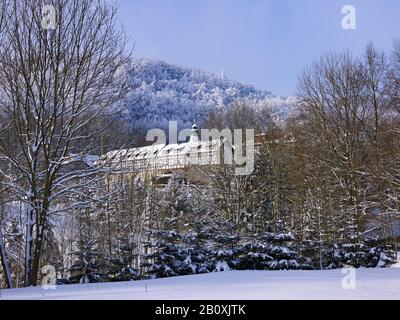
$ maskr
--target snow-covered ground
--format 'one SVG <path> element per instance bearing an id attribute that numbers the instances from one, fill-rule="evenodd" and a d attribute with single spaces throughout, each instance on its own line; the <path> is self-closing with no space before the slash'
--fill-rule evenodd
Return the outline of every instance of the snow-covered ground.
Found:
<path id="1" fill-rule="evenodd" d="M 41 287 L 33 288 L 6 290 L 1 290 L 0 299 L 198 299 L 202 300 L 219 299 L 352 299 L 400 299 L 400 268 L 387 268 L 385 269 L 361 269 L 355 270 L 355 278 L 349 281 L 355 280 L 355 289 L 343 289 L 342 283 L 349 283 L 342 279 L 350 274 L 342 274 L 340 269 L 325 271 L 235 271 L 160 279 L 114 283 L 70 285 L 59 286 L 53 290 L 45 290 Z"/>

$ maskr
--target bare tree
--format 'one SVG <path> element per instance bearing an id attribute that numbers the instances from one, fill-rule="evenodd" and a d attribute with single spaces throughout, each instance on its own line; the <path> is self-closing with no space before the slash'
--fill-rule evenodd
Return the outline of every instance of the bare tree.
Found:
<path id="1" fill-rule="evenodd" d="M 3 218 L 1 213 L 0 216 L 0 261 L 5 277 L 7 288 L 14 288 L 13 281 L 11 272 L 11 268 L 9 262 L 5 244 L 4 237 L 2 229 L 3 223 Z M 1 205 L 3 205 L 3 199 L 1 199 Z"/>
<path id="2" fill-rule="evenodd" d="M 13 287 L 13 283 L 12 279 L 10 266 L 9 264 L 5 246 L 4 238 L 2 230 L 2 222 L 0 219 L 0 261 L 2 266 L 6 281 L 6 284 L 8 288 L 12 288 Z M 1 0 L 0 5 L 0 35 L 2 34 L 6 18 L 7 12 L 8 1 L 6 0 Z M 2 203 L 3 205 L 3 200 Z"/>
<path id="3" fill-rule="evenodd" d="M 9 10 L 11 2 L 10 0 L 1 0 L 0 3 L 0 31 L 2 31 L 5 25 L 5 23 L 6 19 L 9 14 Z"/>
<path id="4" fill-rule="evenodd" d="M 116 24 L 116 8 L 105 1 L 87 0 L 55 0 L 51 1 L 11 0 L 12 14 L 6 20 L 0 36 L 0 92 L 4 93 L 1 100 L 2 126 L 0 146 L 2 185 L 15 194 L 18 200 L 28 204 L 26 228 L 25 286 L 37 285 L 40 261 L 47 232 L 50 228 L 52 215 L 66 209 L 63 200 L 72 198 L 74 193 L 80 193 L 81 188 L 90 184 L 99 168 L 74 166 L 79 161 L 86 161 L 89 153 L 94 149 L 101 130 L 91 125 L 99 118 L 112 111 L 112 107 L 123 97 L 127 88 L 123 72 L 127 56 L 125 50 L 126 39 L 124 33 Z M 42 17 L 42 10 L 46 4 L 54 7 L 54 17 Z M 54 18 L 55 28 L 44 23 L 44 18 Z"/>
<path id="5" fill-rule="evenodd" d="M 387 96 L 387 86 L 389 71 L 389 64 L 384 53 L 379 51 L 371 44 L 369 44 L 365 51 L 363 62 L 365 86 L 365 97 L 369 108 L 371 123 L 369 125 L 372 129 L 370 134 L 373 145 L 374 160 L 376 168 L 379 168 L 381 151 L 379 147 L 381 141 L 380 140 L 381 125 L 383 113 L 387 110 L 389 100 Z"/>
<path id="6" fill-rule="evenodd" d="M 368 111 L 363 93 L 365 88 L 363 68 L 357 59 L 347 53 L 341 54 L 332 53 L 325 56 L 317 63 L 305 71 L 300 81 L 299 90 L 299 102 L 304 114 L 304 119 L 308 128 L 304 132 L 307 136 L 309 148 L 308 160 L 314 163 L 314 170 L 319 166 L 324 175 L 319 178 L 329 185 L 329 194 L 322 195 L 327 199 L 331 195 L 335 197 L 335 209 L 342 214 L 342 220 L 352 219 L 356 225 L 358 231 L 362 231 L 362 210 L 361 205 L 364 194 L 365 159 L 369 156 L 365 138 L 366 134 L 365 125 Z M 327 207 L 325 213 L 333 209 Z"/>
<path id="7" fill-rule="evenodd" d="M 392 57 L 392 67 L 390 77 L 390 95 L 392 99 L 392 104 L 400 114 L 400 41 L 397 41 L 394 46 Z"/>

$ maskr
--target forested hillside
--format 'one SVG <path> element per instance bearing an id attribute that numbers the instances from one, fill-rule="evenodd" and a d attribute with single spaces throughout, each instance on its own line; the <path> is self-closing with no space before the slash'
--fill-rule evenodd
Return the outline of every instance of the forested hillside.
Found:
<path id="1" fill-rule="evenodd" d="M 232 80 L 222 75 L 217 75 L 190 68 L 176 66 L 163 62 L 137 58 L 133 58 L 127 68 L 127 73 L 130 90 L 128 95 L 124 101 L 124 118 L 134 126 L 150 128 L 166 127 L 169 120 L 178 121 L 180 126 L 189 127 L 194 119 L 200 124 L 207 118 L 208 113 L 218 108 L 231 106 L 235 102 L 240 101 L 257 106 L 269 105 L 274 110 L 274 114 L 282 118 L 286 117 L 290 111 L 289 107 L 293 98 L 282 98 L 273 96 L 271 92 L 257 89 L 252 85 Z"/>

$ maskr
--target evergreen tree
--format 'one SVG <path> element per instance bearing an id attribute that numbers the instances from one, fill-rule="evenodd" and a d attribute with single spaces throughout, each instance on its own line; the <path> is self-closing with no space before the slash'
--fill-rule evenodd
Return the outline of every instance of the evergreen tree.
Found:
<path id="1" fill-rule="evenodd" d="M 365 259 L 366 257 L 365 267 L 387 267 L 392 264 L 396 263 L 396 254 L 391 245 L 386 244 L 385 240 L 373 238 L 370 238 L 365 240 L 365 245 L 367 249 Z"/>
<path id="2" fill-rule="evenodd" d="M 365 265 L 366 257 L 366 248 L 363 240 L 362 235 L 357 229 L 356 223 L 353 218 L 347 219 L 347 220 L 342 232 L 342 240 L 339 242 L 334 244 L 332 252 L 333 254 L 331 263 L 327 268 L 338 268 L 342 267 L 346 265 L 352 266 L 357 268 Z"/>
<path id="3" fill-rule="evenodd" d="M 356 268 L 363 267 L 385 267 L 395 262 L 395 254 L 391 247 L 385 243 L 385 239 L 366 238 L 362 232 L 358 231 L 354 218 L 350 218 L 346 220 L 345 226 L 342 230 L 342 235 L 344 239 L 339 239 L 338 243 L 334 243 L 331 250 L 328 252 L 328 262 L 330 258 L 330 263 L 327 268 L 340 268 L 346 266 L 351 266 Z"/>
<path id="4" fill-rule="evenodd" d="M 347 266 L 351 266 L 356 268 L 363 267 L 387 267 L 396 262 L 395 253 L 393 249 L 382 240 L 374 239 L 365 239 L 362 241 L 357 242 L 339 243 L 334 245 L 331 251 L 332 259 L 329 268 L 341 268 Z"/>
<path id="5" fill-rule="evenodd" d="M 236 269 L 237 265 L 238 243 L 239 245 L 240 238 L 236 231 L 238 227 L 233 223 L 220 218 L 214 217 L 214 219 L 219 219 L 217 226 L 213 231 L 214 235 L 212 236 L 210 250 L 209 248 L 208 257 L 212 271 L 228 271 L 231 269 Z"/>
<path id="6" fill-rule="evenodd" d="M 93 231 L 94 223 L 94 217 L 89 207 L 79 211 L 79 231 L 78 248 L 73 254 L 76 259 L 74 264 L 69 268 L 70 276 L 68 279 L 68 283 L 87 283 L 98 282 L 104 280 L 104 277 L 100 270 L 102 266 L 102 259 L 101 257 L 102 253 L 99 247 L 99 236 Z"/>
<path id="7" fill-rule="evenodd" d="M 74 264 L 70 267 L 69 271 L 71 275 L 68 279 L 68 283 L 90 283 L 99 282 L 103 280 L 103 276 L 100 272 L 101 265 L 99 257 L 100 253 L 96 246 L 96 241 L 93 239 L 84 239 L 80 245 L 80 249 L 73 254 L 77 257 L 77 259 Z"/>
<path id="8" fill-rule="evenodd" d="M 106 269 L 105 273 L 109 281 L 123 281 L 136 280 L 140 278 L 139 274 L 139 270 L 133 267 L 133 262 L 136 258 L 136 254 L 134 254 L 136 248 L 136 244 L 133 237 L 129 237 L 128 239 L 119 239 L 119 243 L 121 243 L 118 253 L 115 257 L 109 257 L 107 260 Z"/>
<path id="9" fill-rule="evenodd" d="M 160 278 L 174 276 L 185 274 L 186 267 L 184 264 L 186 257 L 184 249 L 182 246 L 182 235 L 176 230 L 177 218 L 167 218 L 164 222 L 164 230 L 150 230 L 150 241 L 146 245 L 151 252 L 143 257 L 147 261 L 141 265 L 147 269 L 146 274 L 151 278 Z"/>
<path id="10" fill-rule="evenodd" d="M 295 237 L 288 231 L 285 225 L 282 221 L 279 220 L 274 223 L 273 221 L 266 221 L 264 230 L 254 235 L 253 240 L 243 244 L 241 247 L 238 263 L 238 269 L 246 270 L 250 269 L 257 270 L 271 270 L 294 269 L 299 269 L 301 265 L 298 260 L 297 253 L 293 250 Z"/>
<path id="11" fill-rule="evenodd" d="M 206 273 L 211 271 L 211 264 L 209 260 L 209 251 L 207 247 L 212 236 L 209 226 L 204 219 L 198 218 L 194 220 L 194 221 L 190 223 L 191 231 L 184 237 L 185 247 L 184 254 L 185 252 L 186 257 L 184 261 L 184 267 L 186 270 L 186 274 L 195 274 Z"/>

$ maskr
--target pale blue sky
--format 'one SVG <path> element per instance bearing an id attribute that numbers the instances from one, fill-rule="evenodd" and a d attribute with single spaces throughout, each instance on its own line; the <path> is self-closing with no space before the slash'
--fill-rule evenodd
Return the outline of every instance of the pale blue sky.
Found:
<path id="1" fill-rule="evenodd" d="M 228 77 L 245 82 L 270 91 L 277 95 L 290 95 L 295 93 L 297 77 L 305 66 L 309 64 L 323 53 L 332 50 L 348 49 L 359 54 L 370 40 L 379 48 L 390 51 L 394 40 L 400 39 L 400 0 L 394 0 L 164 0 L 115 0 L 119 8 L 119 15 L 131 39 L 135 44 L 134 56 L 163 60 L 170 63 L 192 67 L 216 73 L 223 70 Z M 341 26 L 342 15 L 341 8 L 349 3 L 357 9 L 357 30 L 344 31 Z"/>

